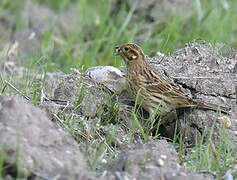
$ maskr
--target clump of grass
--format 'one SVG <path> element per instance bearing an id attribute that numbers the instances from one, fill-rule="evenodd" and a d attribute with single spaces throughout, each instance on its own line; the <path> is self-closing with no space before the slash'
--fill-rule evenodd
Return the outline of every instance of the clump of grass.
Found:
<path id="1" fill-rule="evenodd" d="M 237 158 L 236 150 L 237 146 L 232 143 L 228 130 L 224 127 L 222 127 L 219 133 L 220 135 L 217 141 L 213 141 L 213 132 L 212 130 L 208 131 L 206 131 L 202 137 L 201 141 L 197 144 L 188 157 L 188 160 L 184 163 L 186 167 L 197 172 L 210 173 L 210 174 L 215 176 L 217 179 L 221 179 L 227 171 L 231 171 L 232 175 L 235 176 L 237 175 L 237 170 L 235 166 L 236 162 L 236 156 Z M 207 141 L 205 143 L 204 139 L 204 135 L 209 137 Z"/>
<path id="2" fill-rule="evenodd" d="M 4 159 L 5 159 L 3 155 L 0 155 L 0 179 L 3 179 L 4 173 Z"/>
<path id="3" fill-rule="evenodd" d="M 47 71 L 53 71 L 59 68 L 69 72 L 69 67 L 82 67 L 86 68 L 91 66 L 100 65 L 108 65 L 121 66 L 121 61 L 115 58 L 113 54 L 113 49 L 115 45 L 127 42 L 140 42 L 140 44 L 148 55 L 153 55 L 158 51 L 165 53 L 170 53 L 191 40 L 201 38 L 212 43 L 221 42 L 226 43 L 234 47 L 237 47 L 235 31 L 237 30 L 237 25 L 236 21 L 237 15 L 235 12 L 237 5 L 236 1 L 228 1 L 219 0 L 206 2 L 198 0 L 194 1 L 194 9 L 191 15 L 187 18 L 183 18 L 182 14 L 168 15 L 165 21 L 151 23 L 147 23 L 145 17 L 140 17 L 139 21 L 134 21 L 133 17 L 136 12 L 136 2 L 133 7 L 127 8 L 126 3 L 122 3 L 116 15 L 111 15 L 115 1 L 104 0 L 102 1 L 97 1 L 75 0 L 77 1 L 65 0 L 61 1 L 55 0 L 51 1 L 47 0 L 38 0 L 33 3 L 39 3 L 52 9 L 56 14 L 64 13 L 70 11 L 76 18 L 76 23 L 74 28 L 70 33 L 66 32 L 60 33 L 58 25 L 43 34 L 43 38 L 41 44 L 41 50 L 37 56 L 28 58 L 32 61 L 37 61 L 41 57 L 46 57 L 45 63 L 49 65 L 43 68 Z M 7 0 L 2 5 L 1 3 L 0 8 L 4 9 L 2 16 L 13 9 L 20 9 L 19 3 Z M 18 20 L 15 23 L 18 30 L 29 28 L 29 22 L 28 24 L 19 10 L 17 16 Z M 6 5 L 9 9 L 5 10 Z M 36 64 L 30 68 L 36 67 Z"/>

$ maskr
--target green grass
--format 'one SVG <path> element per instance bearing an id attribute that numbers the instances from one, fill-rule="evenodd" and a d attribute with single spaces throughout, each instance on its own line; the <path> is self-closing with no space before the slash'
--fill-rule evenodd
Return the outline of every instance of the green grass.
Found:
<path id="1" fill-rule="evenodd" d="M 236 164 L 237 151 L 236 147 L 230 139 L 228 132 L 224 127 L 220 131 L 220 141 L 214 143 L 211 139 L 211 138 L 206 142 L 205 143 L 202 141 L 198 144 L 196 146 L 193 150 L 189 155 L 188 161 L 185 162 L 185 166 L 195 171 L 200 172 L 208 172 L 212 174 L 214 174 L 217 179 L 222 179 L 222 176 L 228 171 L 230 171 L 233 176 L 236 177 L 237 173 Z M 209 138 L 213 135 L 209 134 Z"/>
<path id="2" fill-rule="evenodd" d="M 4 156 L 2 155 L 0 155 L 0 179 L 3 179 L 4 171 Z"/>
<path id="3" fill-rule="evenodd" d="M 82 67 L 86 68 L 91 66 L 100 65 L 108 65 L 121 66 L 121 60 L 114 57 L 113 52 L 114 46 L 126 42 L 138 42 L 144 49 L 148 55 L 153 55 L 158 51 L 165 53 L 169 53 L 182 46 L 191 40 L 201 38 L 213 43 L 220 42 L 236 47 L 237 15 L 235 11 L 237 6 L 237 2 L 233 0 L 227 2 L 222 0 L 210 1 L 206 1 L 194 0 L 196 5 L 190 17 L 183 19 L 179 13 L 174 16 L 167 16 L 165 21 L 151 23 L 147 23 L 145 17 L 140 17 L 139 21 L 134 21 L 133 16 L 135 12 L 135 5 L 129 9 L 123 4 L 118 12 L 112 16 L 111 13 L 114 3 L 112 0 L 105 0 L 97 1 L 87 0 L 73 1 L 73 6 L 71 0 L 65 0 L 61 1 L 57 0 L 52 1 L 46 0 L 35 0 L 34 2 L 53 9 L 54 14 L 59 14 L 69 10 L 76 18 L 76 22 L 71 32 L 61 32 L 58 26 L 53 27 L 43 34 L 43 38 L 41 44 L 41 50 L 34 56 L 28 58 L 31 62 L 27 65 L 33 68 L 37 66 L 40 59 L 44 57 L 42 63 L 46 64 L 43 70 L 50 71 L 57 69 L 68 71 L 70 67 Z M 0 18 L 9 13 L 15 12 L 12 16 L 16 19 L 15 27 L 18 31 L 28 27 L 29 23 L 20 9 L 23 3 L 16 1 L 5 0 L 0 5 L 1 13 Z M 222 2 L 228 3 L 228 8 L 225 7 Z M 30 2 L 29 0 L 24 0 L 25 3 Z"/>
<path id="4" fill-rule="evenodd" d="M 138 20 L 134 21 L 134 13 L 136 13 L 136 4 L 129 9 L 125 4 L 121 4 L 119 11 L 111 15 L 114 4 L 114 0 L 102 0 L 98 1 L 92 0 L 24 0 L 19 1 L 5 0 L 0 2 L 0 22 L 4 21 L 9 18 L 10 22 L 3 36 L 0 36 L 0 62 L 6 61 L 7 44 L 11 39 L 12 32 L 20 32 L 32 27 L 31 23 L 38 23 L 36 22 L 30 22 L 26 15 L 22 9 L 26 3 L 32 2 L 48 8 L 57 16 L 70 12 L 74 18 L 72 28 L 68 28 L 68 31 L 62 30 L 58 24 L 51 26 L 42 35 L 42 40 L 40 44 L 40 48 L 36 51 L 30 51 L 20 55 L 16 60 L 17 64 L 28 68 L 32 71 L 41 72 L 59 71 L 70 72 L 71 67 L 85 69 L 92 66 L 101 65 L 112 65 L 118 67 L 123 66 L 121 59 L 114 56 L 113 50 L 116 45 L 128 42 L 138 42 L 148 55 L 155 55 L 158 51 L 164 53 L 172 53 L 177 49 L 184 46 L 184 44 L 192 40 L 201 38 L 212 43 L 224 43 L 230 46 L 237 48 L 237 15 L 236 11 L 237 5 L 237 1 L 233 0 L 212 0 L 208 1 L 200 0 L 193 0 L 195 7 L 190 17 L 184 19 L 181 12 L 175 15 L 168 15 L 164 21 L 147 22 L 146 18 L 142 16 Z M 101 107 L 98 117 L 97 125 L 92 128 L 89 135 L 87 134 L 86 123 L 89 120 L 72 116 L 61 118 L 63 126 L 79 141 L 84 140 L 89 159 L 89 164 L 92 170 L 97 170 L 103 168 L 103 159 L 109 161 L 120 150 L 113 147 L 113 140 L 116 136 L 116 130 L 125 126 L 122 122 L 118 122 L 117 116 L 119 103 L 109 100 L 106 107 Z M 233 167 L 235 162 L 236 152 L 236 148 L 233 148 L 227 133 L 223 129 L 221 140 L 214 146 L 218 154 L 213 154 L 212 140 L 205 143 L 201 141 L 190 155 L 185 163 L 186 166 L 195 171 L 201 171 L 205 170 L 213 172 L 220 178 L 227 170 L 232 169 L 237 177 L 236 172 Z M 5 80 L 11 82 L 26 95 L 30 96 L 33 100 L 34 105 L 39 104 L 39 95 L 43 80 L 29 72 L 24 72 L 23 78 L 13 75 L 5 76 L 4 72 L 0 72 L 0 91 L 5 93 L 16 94 L 16 92 L 6 85 Z M 140 116 L 136 108 L 132 112 L 131 127 L 126 127 L 131 142 L 137 134 L 145 141 L 150 135 L 149 126 L 154 124 L 153 116 L 144 123 L 140 122 Z M 108 135 L 98 137 L 100 126 L 110 124 L 111 122 L 115 125 Z M 1 177 L 3 166 L 3 159 L 0 155 L 0 177 Z M 82 97 L 80 96 L 76 102 L 77 110 L 80 108 L 80 102 Z M 76 123 L 78 128 L 75 128 L 74 123 Z M 159 137 L 158 132 L 154 136 Z"/>

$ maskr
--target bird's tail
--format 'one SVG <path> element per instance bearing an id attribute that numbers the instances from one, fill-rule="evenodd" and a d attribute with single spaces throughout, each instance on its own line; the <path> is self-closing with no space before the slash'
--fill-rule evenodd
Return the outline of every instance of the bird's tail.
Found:
<path id="1" fill-rule="evenodd" d="M 199 109 L 203 109 L 210 110 L 218 112 L 221 112 L 225 114 L 230 114 L 230 108 L 224 107 L 225 106 L 221 106 L 214 104 L 208 103 L 196 102 L 196 107 Z"/>

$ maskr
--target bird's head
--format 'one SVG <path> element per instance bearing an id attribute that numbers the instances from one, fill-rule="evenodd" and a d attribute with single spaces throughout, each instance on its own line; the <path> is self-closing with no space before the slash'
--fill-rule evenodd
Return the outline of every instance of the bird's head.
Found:
<path id="1" fill-rule="evenodd" d="M 141 48 L 137 45 L 132 43 L 127 43 L 129 44 L 125 44 L 118 46 L 116 46 L 115 49 L 116 55 L 118 55 L 122 57 L 126 64 L 127 63 L 134 62 L 139 61 L 137 60 L 143 61 L 145 56 L 144 55 L 144 54 Z"/>

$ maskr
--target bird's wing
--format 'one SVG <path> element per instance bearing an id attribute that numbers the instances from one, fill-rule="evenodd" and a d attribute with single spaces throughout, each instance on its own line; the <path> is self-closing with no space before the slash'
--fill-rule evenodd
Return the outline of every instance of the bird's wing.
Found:
<path id="1" fill-rule="evenodd" d="M 179 90 L 173 86 L 165 80 L 159 77 L 160 76 L 155 76 L 154 78 L 144 79 L 144 85 L 147 91 L 148 91 L 151 93 L 160 94 L 165 97 L 168 97 L 165 99 L 170 99 L 172 102 L 176 107 L 180 107 L 191 106 L 196 104 L 195 101 L 191 100 L 185 93 Z"/>

